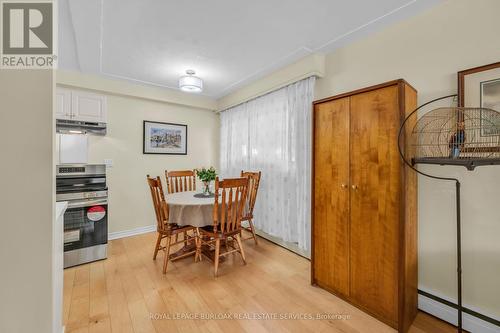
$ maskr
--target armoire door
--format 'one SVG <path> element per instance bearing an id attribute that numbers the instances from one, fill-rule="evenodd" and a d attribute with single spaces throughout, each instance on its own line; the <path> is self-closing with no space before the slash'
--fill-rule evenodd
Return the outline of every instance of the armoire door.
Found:
<path id="1" fill-rule="evenodd" d="M 317 284 L 344 296 L 349 296 L 349 97 L 316 105 L 314 111 L 314 208 L 313 252 L 314 258 L 313 263 L 314 279 Z"/>
<path id="2" fill-rule="evenodd" d="M 397 135 L 400 123 L 398 101 L 398 85 L 391 86 L 351 96 L 350 146 L 351 212 L 350 266 L 351 280 L 351 298 L 359 305 L 396 326 L 398 319 L 398 243 L 400 212 L 400 161 L 397 149 Z"/>

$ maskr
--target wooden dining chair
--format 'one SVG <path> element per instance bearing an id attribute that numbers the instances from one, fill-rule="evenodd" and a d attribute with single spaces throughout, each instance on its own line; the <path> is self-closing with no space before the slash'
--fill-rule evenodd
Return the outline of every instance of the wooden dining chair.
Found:
<path id="1" fill-rule="evenodd" d="M 190 191 L 196 191 L 196 170 L 168 171 L 166 170 L 165 173 L 168 193 L 172 193 Z"/>
<path id="2" fill-rule="evenodd" d="M 189 170 L 171 171 L 165 170 L 167 189 L 169 194 L 173 193 L 189 191 L 196 191 L 196 170 Z M 187 240 L 187 236 L 185 233 L 183 236 L 185 240 Z M 178 234 L 175 239 L 176 243 L 178 240 Z M 186 241 L 184 245 L 187 245 Z"/>
<path id="3" fill-rule="evenodd" d="M 243 263 L 246 264 L 245 256 L 240 236 L 241 230 L 241 221 L 243 214 L 246 199 L 248 183 L 248 178 L 244 178 L 226 179 L 221 181 L 217 178 L 215 181 L 215 200 L 213 210 L 213 226 L 207 226 L 198 229 L 197 249 L 194 261 L 201 260 L 201 249 L 203 245 L 208 246 L 215 250 L 214 263 L 214 276 L 217 277 L 220 256 L 226 255 L 236 252 L 240 253 Z M 221 253 L 221 242 L 226 243 L 225 252 Z"/>
<path id="4" fill-rule="evenodd" d="M 247 220 L 249 227 L 243 226 L 241 228 L 251 233 L 251 236 L 246 238 L 241 238 L 244 240 L 254 239 L 256 246 L 258 243 L 253 222 L 253 212 L 256 200 L 260 182 L 261 176 L 261 172 L 241 171 L 241 178 L 249 178 L 248 190 L 245 210 L 242 218 L 242 222 Z"/>
<path id="5" fill-rule="evenodd" d="M 157 254 L 159 250 L 163 250 L 165 254 L 163 268 L 163 273 L 166 273 L 170 252 L 171 246 L 190 240 L 195 240 L 195 228 L 191 226 L 180 226 L 174 223 L 168 223 L 169 217 L 168 205 L 165 200 L 163 189 L 161 183 L 160 177 L 152 178 L 147 174 L 147 181 L 150 188 L 157 222 L 157 229 L 158 235 L 154 251 L 153 260 L 156 260 Z M 176 257 L 176 259 L 188 256 L 196 253 L 196 249 Z M 177 237 L 179 233 L 183 233 L 186 238 L 180 241 L 177 241 Z M 166 241 L 166 245 L 162 247 L 161 242 L 165 237 Z M 172 241 L 172 236 L 176 236 L 175 241 Z M 189 231 L 193 231 L 193 235 L 188 234 Z"/>

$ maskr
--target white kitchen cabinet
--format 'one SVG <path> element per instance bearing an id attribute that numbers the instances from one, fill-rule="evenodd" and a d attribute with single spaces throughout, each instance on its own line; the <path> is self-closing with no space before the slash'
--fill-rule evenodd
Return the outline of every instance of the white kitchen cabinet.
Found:
<path id="1" fill-rule="evenodd" d="M 58 87 L 56 90 L 56 106 L 55 115 L 57 119 L 71 119 L 71 90 L 63 88 Z"/>
<path id="2" fill-rule="evenodd" d="M 72 113 L 74 117 L 73 119 L 77 120 L 95 122 L 106 122 L 106 97 L 98 94 L 80 91 L 72 91 Z"/>
<path id="3" fill-rule="evenodd" d="M 81 90 L 76 90 L 58 87 L 57 86 L 56 95 L 56 109 L 55 114 L 57 119 L 64 119 L 80 121 L 106 123 L 107 121 L 107 105 L 106 96 Z"/>

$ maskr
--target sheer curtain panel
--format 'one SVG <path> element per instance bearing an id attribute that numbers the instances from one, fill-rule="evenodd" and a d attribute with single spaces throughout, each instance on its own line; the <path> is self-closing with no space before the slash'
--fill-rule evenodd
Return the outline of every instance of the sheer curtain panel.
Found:
<path id="1" fill-rule="evenodd" d="M 220 172 L 222 177 L 238 177 L 241 170 L 262 171 L 262 175 L 257 202 L 254 211 L 254 223 L 257 229 L 286 242 L 296 243 L 300 249 L 308 253 L 310 249 L 311 154 L 312 106 L 315 78 L 311 77 L 221 112 L 221 151 Z"/>

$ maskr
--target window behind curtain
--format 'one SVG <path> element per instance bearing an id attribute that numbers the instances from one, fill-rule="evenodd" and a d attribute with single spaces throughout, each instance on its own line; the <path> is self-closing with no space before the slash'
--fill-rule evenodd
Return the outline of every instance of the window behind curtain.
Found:
<path id="1" fill-rule="evenodd" d="M 296 243 L 303 252 L 310 253 L 310 192 L 311 170 L 311 118 L 315 77 L 310 77 L 227 110 L 221 113 L 221 138 L 220 173 L 223 178 L 239 177 L 241 170 L 262 171 L 262 177 L 254 213 L 254 223 L 257 229 L 286 242 Z"/>

